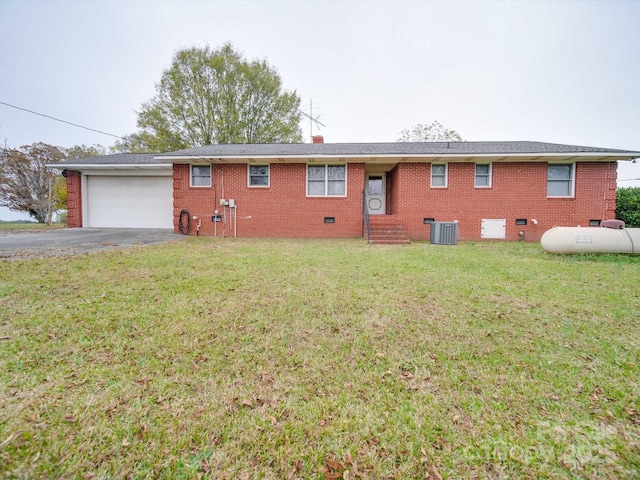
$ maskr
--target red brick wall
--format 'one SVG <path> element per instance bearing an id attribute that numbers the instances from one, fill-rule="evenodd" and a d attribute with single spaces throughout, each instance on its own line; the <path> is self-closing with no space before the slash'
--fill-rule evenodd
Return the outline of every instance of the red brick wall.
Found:
<path id="1" fill-rule="evenodd" d="M 523 230 L 525 240 L 537 242 L 546 230 L 556 225 L 587 226 L 590 219 L 615 219 L 616 183 L 616 163 L 576 163 L 574 198 L 547 198 L 547 163 L 493 163 L 492 168 L 492 186 L 488 188 L 474 188 L 475 163 L 449 163 L 448 168 L 448 186 L 444 188 L 430 188 L 430 164 L 399 164 L 393 172 L 392 212 L 400 218 L 411 239 L 429 240 L 430 226 L 423 223 L 424 217 L 433 217 L 437 221 L 459 221 L 458 239 L 463 240 L 479 240 L 481 236 L 481 219 L 506 219 L 506 240 L 519 240 L 518 232 Z M 527 218 L 527 225 L 515 225 L 516 218 Z M 538 224 L 534 225 L 531 219 L 536 219 Z"/>
<path id="2" fill-rule="evenodd" d="M 338 238 L 362 237 L 362 195 L 365 177 L 363 164 L 348 164 L 347 169 L 347 197 L 306 197 L 306 164 L 270 164 L 270 186 L 266 188 L 251 188 L 247 186 L 247 164 L 224 164 L 212 168 L 212 187 L 190 187 L 190 165 L 174 165 L 174 229 L 178 233 L 178 217 L 182 209 L 187 208 L 191 216 L 197 216 L 203 220 L 199 235 L 214 235 L 214 226 L 211 217 L 216 209 L 222 214 L 223 210 L 219 203 L 222 193 L 224 177 L 224 198 L 235 200 L 237 207 L 237 235 L 241 237 Z M 226 236 L 233 236 L 233 226 L 229 223 L 224 227 L 222 223 L 217 223 L 217 234 L 222 236 L 222 229 L 226 228 Z M 335 224 L 324 224 L 324 217 L 335 217 Z M 191 234 L 195 234 L 195 225 L 192 219 Z"/>
<path id="3" fill-rule="evenodd" d="M 67 171 L 66 175 L 67 185 L 67 207 L 68 211 L 67 224 L 68 228 L 75 228 L 82 227 L 82 195 L 81 172 L 77 171 Z"/>
<path id="4" fill-rule="evenodd" d="M 430 227 L 422 222 L 425 217 L 433 217 L 437 221 L 459 221 L 459 240 L 481 240 L 481 219 L 507 219 L 506 240 L 517 240 L 519 231 L 525 231 L 525 240 L 538 241 L 544 232 L 555 225 L 587 225 L 590 219 L 615 219 L 616 187 L 616 162 L 576 163 L 574 198 L 547 198 L 547 163 L 493 163 L 491 188 L 474 188 L 475 163 L 449 163 L 447 188 L 430 188 L 430 164 L 412 163 L 398 164 L 387 176 L 387 213 L 397 215 L 412 240 L 429 240 Z M 343 238 L 362 236 L 362 196 L 365 176 L 363 164 L 349 164 L 347 168 L 347 197 L 306 198 L 306 164 L 274 164 L 270 165 L 270 188 L 248 188 L 247 183 L 247 166 L 243 164 L 226 164 L 212 169 L 212 187 L 194 188 L 189 186 L 189 165 L 174 165 L 174 228 L 178 231 L 178 215 L 183 208 L 202 219 L 201 235 L 214 235 L 214 225 L 211 218 L 215 209 L 224 212 L 218 201 L 222 196 L 222 179 L 224 175 L 224 197 L 235 199 L 237 206 L 237 235 L 242 237 Z M 68 204 L 68 227 L 82 227 L 82 195 L 81 172 L 67 171 Z M 515 225 L 515 218 L 527 218 L 528 225 Z M 324 224 L 324 217 L 335 217 L 335 224 Z M 225 234 L 233 235 L 232 225 L 228 223 Z M 217 234 L 222 235 L 223 224 L 219 223 Z M 195 221 L 190 232 L 195 235 Z"/>

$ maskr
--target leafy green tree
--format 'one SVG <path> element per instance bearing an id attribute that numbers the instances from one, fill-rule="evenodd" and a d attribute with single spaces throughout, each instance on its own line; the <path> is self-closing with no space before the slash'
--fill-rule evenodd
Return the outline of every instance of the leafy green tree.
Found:
<path id="1" fill-rule="evenodd" d="M 625 188 L 621 188 L 617 190 L 616 213 L 616 218 L 625 222 L 627 227 L 637 228 L 640 227 L 640 187 L 629 187 Z"/>
<path id="2" fill-rule="evenodd" d="M 40 223 L 51 224 L 51 217 L 58 200 L 53 188 L 58 174 L 45 166 L 49 163 L 56 163 L 65 158 L 64 151 L 58 147 L 43 143 L 35 143 L 15 149 L 3 148 L 0 152 L 0 206 L 4 206 L 16 211 L 22 211 L 27 212 Z"/>
<path id="3" fill-rule="evenodd" d="M 405 129 L 400 132 L 400 137 L 396 141 L 403 142 L 432 142 L 455 141 L 463 141 L 463 140 L 460 134 L 454 130 L 445 128 L 444 126 L 437 121 L 435 121 L 428 125 L 418 124 L 409 129 Z"/>
<path id="4" fill-rule="evenodd" d="M 58 176 L 55 181 L 52 187 L 55 201 L 55 205 L 54 206 L 55 210 L 67 210 L 67 201 L 68 195 L 66 178 L 62 176 Z"/>
<path id="5" fill-rule="evenodd" d="M 144 152 L 161 152 L 212 144 L 243 143 L 286 143 L 303 141 L 300 126 L 300 99 L 296 92 L 284 90 L 278 72 L 264 60 L 248 61 L 228 43 L 216 50 L 195 47 L 179 50 L 174 56 L 171 66 L 163 72 L 154 97 L 141 105 L 137 122 L 139 131 L 116 143 L 116 148 L 121 151 Z"/>

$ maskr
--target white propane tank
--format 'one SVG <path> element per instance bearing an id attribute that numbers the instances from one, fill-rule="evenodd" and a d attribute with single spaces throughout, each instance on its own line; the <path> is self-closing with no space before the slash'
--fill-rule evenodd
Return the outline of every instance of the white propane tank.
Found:
<path id="1" fill-rule="evenodd" d="M 623 229 L 592 227 L 554 227 L 545 232 L 541 238 L 540 242 L 543 249 L 550 253 L 617 253 L 640 254 L 640 228 L 621 228 Z"/>

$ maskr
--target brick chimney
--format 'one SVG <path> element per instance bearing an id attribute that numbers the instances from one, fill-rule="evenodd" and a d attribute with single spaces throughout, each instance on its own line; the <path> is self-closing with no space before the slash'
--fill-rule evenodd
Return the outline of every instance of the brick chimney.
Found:
<path id="1" fill-rule="evenodd" d="M 321 135 L 316 135 L 312 136 L 312 143 L 315 144 L 323 144 L 324 142 L 323 136 Z"/>

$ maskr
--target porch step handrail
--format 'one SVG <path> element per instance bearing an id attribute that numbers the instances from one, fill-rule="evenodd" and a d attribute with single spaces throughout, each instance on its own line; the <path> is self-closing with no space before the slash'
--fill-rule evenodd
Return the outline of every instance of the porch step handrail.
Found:
<path id="1" fill-rule="evenodd" d="M 366 200 L 366 193 L 364 189 L 363 192 L 363 217 L 366 236 L 367 243 L 368 241 L 369 243 L 370 235 L 370 216 Z"/>

